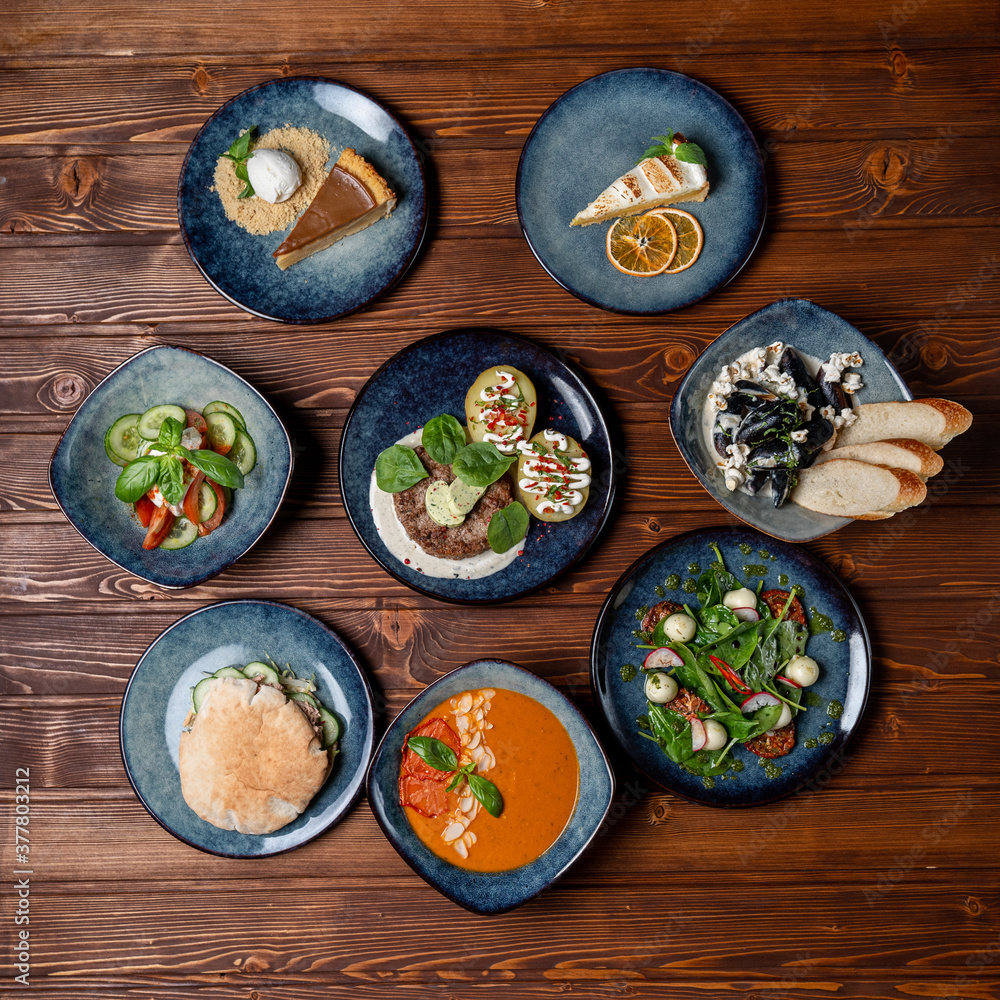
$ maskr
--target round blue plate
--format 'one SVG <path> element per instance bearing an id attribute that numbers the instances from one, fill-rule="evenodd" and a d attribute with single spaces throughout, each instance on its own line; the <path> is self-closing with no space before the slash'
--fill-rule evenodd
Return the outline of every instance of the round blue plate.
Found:
<path id="1" fill-rule="evenodd" d="M 195 352 L 171 346 L 155 346 L 133 356 L 104 378 L 78 409 L 56 447 L 49 466 L 49 483 L 56 501 L 73 526 L 99 552 L 130 573 L 164 588 L 185 588 L 204 582 L 227 568 L 255 544 L 273 520 L 284 497 L 293 470 L 292 446 L 286 430 L 270 404 L 248 383 L 223 365 Z M 241 412 L 257 448 L 257 464 L 246 477 L 245 487 L 235 492 L 231 511 L 217 530 L 180 550 L 143 550 L 145 531 L 133 514 L 133 507 L 114 498 L 114 486 L 121 469 L 109 460 L 104 449 L 105 432 L 121 415 L 141 413 L 154 404 L 175 403 L 199 411 L 214 399 L 229 402 Z"/>
<path id="2" fill-rule="evenodd" d="M 337 635 L 310 615 L 291 607 L 267 601 L 247 600 L 218 603 L 199 609 L 170 626 L 146 650 L 132 674 L 123 698 L 120 717 L 120 749 L 129 781 L 144 807 L 168 832 L 189 845 L 209 853 L 230 857 L 265 857 L 298 848 L 333 826 L 345 813 L 360 793 L 374 745 L 373 705 L 368 681 L 351 652 Z M 300 817 L 271 835 L 257 836 L 222 830 L 202 819 L 187 806 L 182 795 L 178 767 L 178 749 L 182 725 L 191 705 L 191 688 L 204 676 L 226 666 L 239 666 L 271 656 L 282 667 L 288 662 L 298 677 L 315 679 L 318 698 L 338 716 L 344 728 L 331 775 Z"/>
<path id="3" fill-rule="evenodd" d="M 339 461 L 340 488 L 351 524 L 366 549 L 387 572 L 419 592 L 457 603 L 495 603 L 519 597 L 552 581 L 581 558 L 596 539 L 609 517 L 615 490 L 613 450 L 608 428 L 594 397 L 581 378 L 567 364 L 539 345 L 509 333 L 484 328 L 437 333 L 408 347 L 385 362 L 358 393 L 343 430 Z M 483 370 L 497 364 L 509 364 L 526 373 L 537 388 L 538 406 L 535 433 L 551 425 L 579 440 L 593 463 L 592 482 L 586 507 L 574 518 L 560 524 L 544 524 L 532 518 L 523 547 L 524 555 L 492 576 L 471 580 L 441 579 L 424 576 L 394 558 L 382 541 L 372 519 L 369 498 L 370 479 L 378 453 L 445 411 L 464 419 L 464 401 L 468 388 Z"/>
<path id="4" fill-rule="evenodd" d="M 458 904 L 478 914 L 494 914 L 508 911 L 531 899 L 562 876 L 585 849 L 603 824 L 614 795 L 614 775 L 596 736 L 583 715 L 561 692 L 539 677 L 508 661 L 484 659 L 462 665 L 426 688 L 403 709 L 390 726 L 374 755 L 367 779 L 367 793 L 372 812 L 390 843 L 411 868 L 433 887 Z M 575 811 L 557 841 L 534 862 L 510 871 L 483 874 L 459 868 L 434 855 L 416 836 L 399 801 L 399 776 L 403 738 L 439 703 L 463 691 L 487 686 L 516 691 L 535 699 L 558 717 L 571 739 L 578 757 L 580 787 Z"/>
<path id="5" fill-rule="evenodd" d="M 234 97 L 213 114 L 193 140 L 181 171 L 178 189 L 178 215 L 185 244 L 199 270 L 217 291 L 241 308 L 260 317 L 292 323 L 315 323 L 334 319 L 361 308 L 387 291 L 411 265 L 423 239 L 427 218 L 425 182 L 419 155 L 404 128 L 387 109 L 360 91 L 334 81 L 310 77 L 289 77 L 258 85 Z M 345 147 L 351 147 L 375 166 L 398 197 L 391 216 L 282 272 L 271 256 L 286 234 L 251 235 L 227 218 L 218 195 L 211 190 L 217 158 L 227 151 L 242 130 L 256 124 L 259 135 L 288 124 L 309 128 L 331 143 L 331 166 Z"/>
<path id="6" fill-rule="evenodd" d="M 871 648 L 866 626 L 850 593 L 827 567 L 803 549 L 777 541 L 751 529 L 701 529 L 673 538 L 655 547 L 628 568 L 612 589 L 599 614 L 591 649 L 591 685 L 612 734 L 638 769 L 661 787 L 702 804 L 731 807 L 758 805 L 790 795 L 815 781 L 818 787 L 843 767 L 844 748 L 860 722 L 868 696 L 871 668 Z M 709 543 L 718 543 L 727 568 L 754 590 L 761 577 L 743 571 L 743 565 L 765 565 L 763 589 L 788 589 L 779 583 L 779 575 L 787 574 L 788 586 L 799 583 L 805 590 L 802 602 L 808 616 L 814 606 L 848 636 L 844 642 L 834 642 L 828 632 L 811 637 L 806 652 L 820 664 L 820 679 L 809 690 L 821 698 L 824 704 L 809 708 L 796 719 L 796 743 L 791 753 L 773 762 L 782 770 L 780 776 L 768 779 L 758 757 L 738 744 L 730 751 L 745 767 L 733 780 L 716 778 L 714 788 L 705 788 L 701 777 L 690 774 L 671 761 L 656 744 L 640 736 L 636 718 L 647 710 L 640 673 L 631 683 L 622 680 L 619 670 L 626 662 L 640 667 L 646 652 L 635 648 L 636 609 L 666 599 L 681 603 L 692 598 L 681 589 L 667 590 L 663 599 L 655 591 L 672 573 L 689 579 L 688 567 L 696 562 L 703 571 L 716 559 Z M 826 713 L 826 706 L 832 699 L 843 703 L 843 714 L 836 720 Z M 829 732 L 831 741 L 807 749 L 805 741 Z M 738 546 L 750 545 L 751 555 L 744 555 Z"/>
<path id="7" fill-rule="evenodd" d="M 558 98 L 536 123 L 523 148 L 517 173 L 516 197 L 519 220 L 529 246 L 545 270 L 564 288 L 594 306 L 629 314 L 660 313 L 688 306 L 729 282 L 750 258 L 762 231 L 767 207 L 767 189 L 761 153 L 747 124 L 725 99 L 697 80 L 669 71 L 650 68 L 629 68 L 606 73 L 584 81 Z M 704 248 L 694 265 L 679 274 L 639 278 L 620 273 L 607 258 L 605 243 L 610 222 L 570 228 L 570 220 L 640 159 L 653 136 L 664 134 L 669 128 L 701 146 L 707 155 L 710 193 L 704 202 L 676 205 L 697 217 L 704 231 Z"/>
<path id="8" fill-rule="evenodd" d="M 711 343 L 693 364 L 675 392 L 670 409 L 670 427 L 679 451 L 690 469 L 712 497 L 733 514 L 758 529 L 785 541 L 800 542 L 815 539 L 854 522 L 850 519 L 818 513 L 790 502 L 776 509 L 770 497 L 728 491 L 716 465 L 719 456 L 710 448 L 702 429 L 704 406 L 712 384 L 722 368 L 750 349 L 781 340 L 800 351 L 827 360 L 832 352 L 858 352 L 865 363 L 859 370 L 864 387 L 855 394 L 856 403 L 913 399 L 910 390 L 880 348 L 844 319 L 806 299 L 781 299 L 736 323 Z"/>

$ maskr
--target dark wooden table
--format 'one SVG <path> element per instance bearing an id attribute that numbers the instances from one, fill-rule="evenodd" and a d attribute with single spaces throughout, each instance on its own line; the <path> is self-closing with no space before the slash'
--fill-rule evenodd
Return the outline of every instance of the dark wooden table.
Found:
<path id="1" fill-rule="evenodd" d="M 4 996 L 15 990 L 14 768 L 31 771 L 30 982 L 33 996 L 298 998 L 316 996 L 535 996 L 992 997 L 1000 981 L 996 716 L 998 667 L 997 386 L 1000 250 L 998 231 L 997 5 L 989 0 L 810 3 L 649 4 L 527 0 L 463 3 L 286 2 L 39 5 L 9 0 L 0 19 L 0 448 L 0 692 Z M 669 434 L 666 411 L 677 382 L 703 347 L 742 316 L 787 295 L 808 297 L 852 322 L 895 358 L 914 393 L 958 399 L 976 414 L 973 429 L 946 449 L 947 468 L 923 507 L 885 523 L 856 523 L 807 547 L 851 586 L 875 639 L 874 685 L 865 720 L 841 770 L 820 792 L 745 812 L 705 809 L 649 787 L 619 762 L 617 820 L 558 885 L 514 913 L 491 919 L 469 916 L 422 883 L 386 843 L 363 799 L 336 828 L 298 852 L 260 862 L 221 860 L 185 847 L 149 819 L 127 785 L 116 740 L 119 702 L 131 670 L 149 642 L 186 612 L 223 598 L 260 597 L 289 602 L 321 618 L 354 646 L 386 704 L 378 731 L 421 686 L 482 653 L 507 657 L 554 681 L 589 712 L 588 648 L 599 603 L 623 568 L 652 545 L 685 529 L 731 523 L 685 468 Z M 627 475 L 607 533 L 581 566 L 503 615 L 422 599 L 381 572 L 351 532 L 338 491 L 334 460 L 347 407 L 375 367 L 404 345 L 443 328 L 494 325 L 566 350 L 603 392 L 628 444 Z M 177 227 L 176 180 L 189 141 L 215 108 L 247 86 L 288 74 L 320 74 L 362 88 L 391 107 L 422 145 L 430 165 L 433 219 L 421 257 L 399 285 L 370 309 L 330 325 L 298 329 L 251 318 L 213 292 L 188 258 Z M 684 312 L 646 319 L 620 317 L 580 303 L 546 277 L 519 233 L 513 181 L 521 145 L 540 114 L 563 91 L 597 72 L 637 64 L 681 70 L 717 89 L 743 113 L 766 153 L 770 208 L 765 235 L 750 264 L 729 287 Z M 316 452 L 301 455 L 288 499 L 265 539 L 232 569 L 194 591 L 165 592 L 123 573 L 85 544 L 56 508 L 45 479 L 50 452 L 75 409 L 104 374 L 139 350 L 160 342 L 203 350 L 253 382 Z"/>

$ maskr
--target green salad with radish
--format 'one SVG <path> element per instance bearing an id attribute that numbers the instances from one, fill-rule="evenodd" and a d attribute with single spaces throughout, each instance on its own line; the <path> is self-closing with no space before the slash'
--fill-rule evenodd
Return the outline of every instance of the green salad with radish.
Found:
<path id="1" fill-rule="evenodd" d="M 698 577 L 695 595 L 698 604 L 664 601 L 636 613 L 643 618 L 637 648 L 647 652 L 641 669 L 648 711 L 637 719 L 640 735 L 656 743 L 670 760 L 707 781 L 731 769 L 742 770 L 742 764 L 730 752 L 738 742 L 762 759 L 761 764 L 790 753 L 795 744 L 795 720 L 806 709 L 802 692 L 820 678 L 819 664 L 804 653 L 810 633 L 800 598 L 801 588 L 762 591 L 763 581 L 753 590 L 728 571 L 718 546 L 712 545 L 717 560 Z"/>
<path id="2" fill-rule="evenodd" d="M 122 470 L 114 486 L 117 499 L 134 506 L 137 518 L 146 531 L 143 549 L 182 549 L 218 528 L 232 505 L 233 490 L 244 487 L 245 478 L 256 465 L 256 447 L 239 410 L 227 402 L 212 401 L 201 412 L 172 404 L 156 404 L 141 414 L 127 414 L 117 419 L 107 430 L 104 441 L 107 457 Z"/>

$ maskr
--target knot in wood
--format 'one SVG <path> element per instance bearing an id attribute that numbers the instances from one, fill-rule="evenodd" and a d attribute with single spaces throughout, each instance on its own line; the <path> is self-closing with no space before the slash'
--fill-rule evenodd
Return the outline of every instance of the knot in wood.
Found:
<path id="1" fill-rule="evenodd" d="M 986 907 L 978 897 L 970 896 L 965 898 L 964 903 L 964 907 L 970 915 L 979 916 L 986 912 Z"/>
<path id="2" fill-rule="evenodd" d="M 852 556 L 848 552 L 831 557 L 828 561 L 829 566 L 843 581 L 851 581 L 857 574 L 857 568 Z"/>
<path id="3" fill-rule="evenodd" d="M 909 151 L 902 148 L 885 146 L 876 149 L 869 155 L 866 165 L 866 171 L 875 186 L 892 194 L 899 189 L 906 180 L 910 163 Z"/>
<path id="4" fill-rule="evenodd" d="M 58 183 L 60 189 L 74 205 L 79 205 L 88 198 L 99 177 L 99 173 L 94 164 L 93 160 L 76 158 L 65 163 L 61 171 Z"/>
<path id="5" fill-rule="evenodd" d="M 647 523 L 648 529 L 652 532 L 657 533 L 661 531 L 661 526 L 655 518 L 650 518 Z"/>
<path id="6" fill-rule="evenodd" d="M 669 819 L 671 808 L 669 803 L 665 796 L 657 794 L 652 800 L 647 815 L 647 820 L 650 825 L 656 826 L 665 824 Z"/>
<path id="7" fill-rule="evenodd" d="M 893 44 L 888 47 L 887 58 L 887 64 L 893 83 L 907 86 L 912 83 L 908 61 L 902 49 L 897 44 Z"/>
<path id="8" fill-rule="evenodd" d="M 60 410 L 70 409 L 76 407 L 86 395 L 88 391 L 87 381 L 81 376 L 71 373 L 64 373 L 55 376 L 45 383 L 38 395 L 39 401 L 48 408 Z"/>
<path id="9" fill-rule="evenodd" d="M 674 381 L 689 369 L 695 358 L 694 353 L 690 347 L 682 344 L 675 344 L 667 347 L 663 353 L 663 362 L 665 374 L 664 381 Z"/>
<path id="10" fill-rule="evenodd" d="M 211 75 L 206 67 L 202 66 L 198 66 L 195 70 L 192 77 L 192 82 L 195 90 L 198 95 L 203 97 L 208 96 L 212 88 L 212 80 Z"/>
<path id="11" fill-rule="evenodd" d="M 949 360 L 948 353 L 943 343 L 937 339 L 931 339 L 921 347 L 920 352 L 921 361 L 927 367 L 935 371 L 941 370 L 947 365 Z"/>
<path id="12" fill-rule="evenodd" d="M 250 973 L 258 973 L 268 971 L 270 968 L 269 962 L 262 956 L 256 955 L 251 955 L 244 964 L 243 971 Z"/>

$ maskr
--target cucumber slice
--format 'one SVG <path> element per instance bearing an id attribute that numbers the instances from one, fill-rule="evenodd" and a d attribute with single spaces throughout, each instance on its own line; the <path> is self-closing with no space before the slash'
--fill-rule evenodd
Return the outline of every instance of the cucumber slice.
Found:
<path id="1" fill-rule="evenodd" d="M 294 701 L 307 703 L 318 710 L 323 708 L 317 699 L 311 695 L 305 692 L 291 691 L 286 690 L 285 693 L 288 699 Z"/>
<path id="2" fill-rule="evenodd" d="M 208 693 L 209 687 L 213 677 L 208 677 L 198 682 L 192 690 L 192 703 L 194 711 L 197 713 L 200 709 L 205 697 Z"/>
<path id="3" fill-rule="evenodd" d="M 252 679 L 261 675 L 264 677 L 264 683 L 281 686 L 281 679 L 279 673 L 271 666 L 262 662 L 259 661 L 248 664 L 243 671 L 244 676 Z"/>
<path id="4" fill-rule="evenodd" d="M 193 524 L 185 517 L 179 517 L 175 521 L 171 531 L 160 544 L 159 548 L 170 550 L 180 549 L 189 546 L 198 536 L 197 526 Z"/>
<path id="5" fill-rule="evenodd" d="M 235 442 L 227 457 L 234 462 L 244 475 L 248 475 L 256 465 L 257 457 L 255 444 L 249 434 L 245 430 L 241 429 L 237 431 Z"/>
<path id="6" fill-rule="evenodd" d="M 123 467 L 136 458 L 140 443 L 144 443 L 138 432 L 137 426 L 140 419 L 140 414 L 128 414 L 117 419 L 106 431 L 104 442 L 106 453 L 113 463 Z"/>
<path id="7" fill-rule="evenodd" d="M 212 676 L 216 678 L 223 677 L 232 677 L 240 679 L 247 679 L 247 677 L 241 669 L 234 667 L 223 667 L 215 672 Z"/>
<path id="8" fill-rule="evenodd" d="M 329 748 L 336 744 L 340 735 L 340 724 L 336 717 L 324 707 L 321 705 L 319 709 L 323 732 L 323 744 L 325 748 Z"/>
<path id="9" fill-rule="evenodd" d="M 199 489 L 198 502 L 198 509 L 199 523 L 203 523 L 209 520 L 215 514 L 218 504 L 218 498 L 215 491 L 209 484 L 202 482 Z"/>
<path id="10" fill-rule="evenodd" d="M 220 412 L 225 413 L 232 417 L 242 428 L 246 428 L 246 422 L 239 410 L 234 406 L 225 402 L 216 400 L 208 404 L 203 408 L 202 415 L 206 418 L 212 413 Z"/>
<path id="11" fill-rule="evenodd" d="M 236 441 L 240 428 L 235 419 L 226 413 L 216 412 L 205 417 L 208 428 L 208 436 L 210 447 L 219 454 L 228 455 Z"/>
<path id="12" fill-rule="evenodd" d="M 148 440 L 157 440 L 160 428 L 166 418 L 172 417 L 180 422 L 182 429 L 186 424 L 187 417 L 183 408 L 172 404 L 158 404 L 146 410 L 139 419 L 137 425 L 139 435 Z"/>

